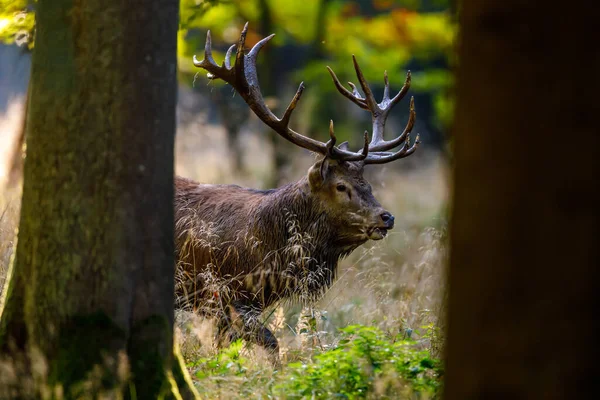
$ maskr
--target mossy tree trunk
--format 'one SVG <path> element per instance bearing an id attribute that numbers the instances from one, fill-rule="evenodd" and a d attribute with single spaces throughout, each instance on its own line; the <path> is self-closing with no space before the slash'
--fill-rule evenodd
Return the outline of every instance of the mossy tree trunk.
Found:
<path id="1" fill-rule="evenodd" d="M 165 397 L 191 396 L 173 348 L 174 247 L 173 238 L 173 163 L 176 92 L 176 37 L 179 3 L 175 0 L 107 0 L 90 3 L 76 0 L 40 0 L 37 4 L 37 28 L 26 127 L 27 156 L 25 163 L 22 207 L 16 256 L 0 321 L 0 351 L 16 363 L 25 362 L 36 383 L 36 392 L 26 392 L 26 386 L 16 382 L 14 395 L 37 397 L 46 390 L 61 386 L 67 398 L 110 393 L 146 399 Z M 48 367 L 41 377 L 37 361 Z"/>
<path id="2" fill-rule="evenodd" d="M 600 330 L 598 315 L 600 270 L 598 239 L 600 235 L 599 183 L 600 169 L 600 135 L 598 131 L 600 80 L 600 57 L 597 50 L 597 23 L 599 15 L 590 2 L 576 1 L 564 7 L 551 7 L 539 2 L 528 4 L 514 0 L 462 1 L 460 9 L 461 34 L 459 51 L 458 98 L 454 131 L 455 183 L 451 236 L 449 291 L 449 320 L 445 398 L 453 399 L 576 399 L 597 391 L 598 361 L 593 352 Z"/>

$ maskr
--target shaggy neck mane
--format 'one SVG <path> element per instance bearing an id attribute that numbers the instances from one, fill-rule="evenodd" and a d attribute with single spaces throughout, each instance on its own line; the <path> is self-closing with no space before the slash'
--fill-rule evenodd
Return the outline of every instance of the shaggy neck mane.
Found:
<path id="1" fill-rule="evenodd" d="M 309 270 L 326 269 L 331 272 L 327 284 L 333 278 L 339 259 L 346 256 L 362 243 L 351 244 L 344 243 L 340 234 L 334 227 L 327 214 L 318 201 L 311 196 L 307 178 L 305 177 L 298 181 L 264 193 L 264 198 L 256 209 L 253 220 L 254 233 L 268 248 L 277 249 L 282 262 L 279 268 L 286 269 L 291 264 L 303 263 Z"/>

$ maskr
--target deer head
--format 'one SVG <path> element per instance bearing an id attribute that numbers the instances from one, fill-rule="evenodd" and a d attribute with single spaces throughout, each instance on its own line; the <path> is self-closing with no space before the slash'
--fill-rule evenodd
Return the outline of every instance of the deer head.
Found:
<path id="1" fill-rule="evenodd" d="M 411 76 L 409 71 L 401 91 L 390 99 L 388 73 L 384 72 L 384 92 L 382 102 L 377 102 L 354 56 L 353 61 L 358 80 L 364 95 L 350 82 L 351 92 L 342 85 L 331 68 L 327 67 L 339 92 L 359 107 L 370 112 L 372 117 L 372 140 L 368 139 L 368 132 L 364 131 L 364 146 L 358 153 L 349 150 L 347 141 L 337 145 L 333 122 L 329 124 L 329 141 L 322 142 L 300 134 L 289 127 L 291 116 L 305 88 L 302 83 L 280 119 L 266 105 L 259 86 L 256 63 L 260 50 L 275 34 L 262 39 L 245 55 L 244 47 L 248 26 L 247 22 L 237 44 L 230 46 L 221 67 L 213 59 L 210 30 L 207 34 L 204 59 L 199 62 L 194 55 L 194 65 L 207 70 L 209 79 L 221 79 L 230 84 L 241 96 L 256 115 L 267 125 L 287 140 L 301 147 L 322 155 L 308 171 L 307 188 L 317 205 L 326 213 L 333 228 L 340 232 L 339 239 L 349 245 L 357 245 L 369 239 L 376 240 L 383 238 L 394 225 L 394 217 L 382 207 L 372 194 L 371 186 L 363 177 L 363 166 L 370 164 L 383 164 L 411 155 L 419 145 L 419 136 L 411 145 L 410 134 L 415 122 L 414 99 L 410 99 L 410 114 L 406 127 L 400 135 L 388 141 L 384 139 L 385 123 L 390 111 L 406 94 L 410 86 Z M 235 60 L 232 66 L 231 59 L 235 49 Z M 396 152 L 390 150 L 400 147 Z"/>

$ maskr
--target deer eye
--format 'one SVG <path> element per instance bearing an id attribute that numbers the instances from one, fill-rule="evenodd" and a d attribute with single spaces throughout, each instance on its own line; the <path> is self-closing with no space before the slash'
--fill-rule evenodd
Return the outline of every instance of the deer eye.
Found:
<path id="1" fill-rule="evenodd" d="M 336 190 L 340 192 L 345 192 L 346 190 L 346 186 L 342 184 L 338 184 L 336 187 Z"/>

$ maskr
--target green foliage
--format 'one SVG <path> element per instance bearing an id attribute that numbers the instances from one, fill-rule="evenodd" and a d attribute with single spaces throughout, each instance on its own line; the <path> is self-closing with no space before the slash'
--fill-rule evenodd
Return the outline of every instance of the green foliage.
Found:
<path id="1" fill-rule="evenodd" d="M 216 356 L 198 359 L 198 360 L 188 364 L 188 368 L 192 368 L 195 372 L 195 376 L 200 379 L 210 377 L 243 376 L 247 371 L 247 366 L 248 360 L 240 354 L 243 348 L 243 341 L 240 339 L 234 342 L 228 347 L 219 352 Z"/>
<path id="2" fill-rule="evenodd" d="M 324 122 L 342 112 L 333 99 L 339 99 L 324 66 L 331 66 L 343 82 L 356 80 L 350 56 L 355 54 L 366 77 L 376 89 L 381 89 L 383 68 L 388 70 L 393 89 L 398 89 L 402 83 L 407 66 L 416 63 L 421 74 L 414 74 L 414 91 L 430 95 L 434 112 L 432 123 L 440 129 L 448 127 L 451 122 L 454 98 L 450 89 L 453 81 L 447 67 L 439 67 L 440 59 L 448 65 L 452 62 L 456 28 L 447 0 L 422 1 L 418 0 L 384 0 L 360 1 L 320 0 L 286 1 L 277 0 L 180 0 L 180 22 L 178 36 L 179 68 L 185 81 L 192 82 L 191 76 L 199 72 L 191 63 L 192 56 L 202 50 L 207 29 L 212 31 L 215 59 L 221 61 L 227 46 L 236 42 L 244 22 L 251 22 L 246 44 L 250 46 L 272 31 L 277 34 L 268 47 L 273 56 L 269 62 L 262 57 L 259 62 L 278 63 L 266 66 L 267 70 L 277 69 L 292 87 L 305 80 L 314 100 L 312 113 L 315 126 L 321 127 Z M 0 0 L 0 42 L 15 42 L 33 47 L 34 15 L 29 0 Z M 279 54 L 284 48 L 293 49 L 302 56 L 292 58 Z M 341 125 L 337 135 L 343 140 L 351 138 Z M 277 96 L 289 89 L 278 84 Z M 268 88 L 267 77 L 262 75 L 264 86 Z"/>
<path id="3" fill-rule="evenodd" d="M 341 329 L 342 339 L 334 349 L 318 354 L 311 363 L 294 363 L 289 365 L 288 378 L 274 388 L 276 393 L 291 399 L 312 398 L 318 399 L 339 398 L 363 398 L 373 394 L 386 397 L 418 395 L 426 398 L 434 396 L 440 388 L 440 378 L 442 374 L 441 364 L 439 360 L 432 358 L 428 350 L 419 348 L 417 343 L 413 340 L 404 339 L 400 336 L 389 337 L 376 327 L 354 325 Z"/>
<path id="4" fill-rule="evenodd" d="M 31 49 L 33 46 L 33 36 L 35 21 L 34 14 L 29 6 L 30 1 L 26 0 L 0 0 L 0 42 L 7 43 L 16 43 L 20 45 L 26 45 Z"/>
<path id="5" fill-rule="evenodd" d="M 450 70 L 438 68 L 431 68 L 413 74 L 413 81 L 412 88 L 419 92 L 429 92 L 433 94 L 433 106 L 436 118 L 435 122 L 438 128 L 442 129 L 450 125 L 454 110 L 454 100 L 452 90 L 454 83 L 454 77 Z"/>
<path id="6" fill-rule="evenodd" d="M 214 357 L 202 358 L 187 365 L 198 380 L 199 390 L 208 390 L 209 382 L 225 386 L 233 380 L 242 378 L 243 384 L 237 387 L 241 395 L 255 394 L 258 389 L 268 397 L 294 399 L 328 399 L 332 398 L 353 399 L 372 397 L 387 398 L 433 398 L 439 393 L 441 386 L 442 368 L 440 360 L 432 357 L 431 352 L 417 341 L 407 338 L 402 334 L 390 337 L 377 327 L 354 325 L 341 329 L 341 339 L 334 348 L 319 352 L 311 359 L 301 362 L 290 363 L 277 373 L 273 373 L 269 370 L 259 370 L 246 358 L 242 356 L 243 346 L 241 341 L 234 342 L 229 348 L 223 350 Z M 432 325 L 429 329 L 435 329 Z"/>
<path id="7" fill-rule="evenodd" d="M 243 356 L 244 346 L 242 340 L 238 340 L 212 357 L 204 357 L 187 364 L 188 369 L 196 382 L 200 382 L 196 387 L 201 396 L 208 398 L 216 398 L 216 393 L 223 392 L 228 393 L 227 398 L 238 398 L 249 397 L 256 398 L 257 392 L 269 392 L 273 382 L 271 370 L 257 369 L 250 359 Z M 233 389 L 237 392 L 237 396 L 233 395 Z"/>

